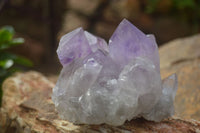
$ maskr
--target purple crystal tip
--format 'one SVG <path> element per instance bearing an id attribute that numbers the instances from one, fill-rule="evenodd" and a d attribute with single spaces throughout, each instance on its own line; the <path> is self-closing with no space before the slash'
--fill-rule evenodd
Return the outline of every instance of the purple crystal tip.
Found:
<path id="1" fill-rule="evenodd" d="M 52 99 L 60 116 L 62 118 L 74 123 L 95 124 L 99 124 L 106 123 L 112 125 L 121 125 L 126 121 L 141 116 L 148 120 L 159 121 L 170 116 L 174 113 L 173 101 L 177 90 L 177 78 L 175 74 L 167 78 L 162 81 L 160 75 L 160 66 L 158 49 L 154 35 L 146 35 L 127 20 L 125 18 L 117 28 L 110 39 L 108 46 L 105 40 L 79 28 L 63 36 L 60 41 L 57 51 L 58 57 L 63 67 L 56 85 L 53 90 Z"/>

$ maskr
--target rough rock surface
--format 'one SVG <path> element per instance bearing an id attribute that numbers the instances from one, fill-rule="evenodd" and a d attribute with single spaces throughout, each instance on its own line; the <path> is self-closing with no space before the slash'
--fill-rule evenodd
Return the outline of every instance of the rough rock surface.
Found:
<path id="1" fill-rule="evenodd" d="M 56 133 L 106 133 L 123 133 L 142 132 L 146 133 L 155 132 L 174 132 L 181 133 L 196 132 L 200 132 L 200 122 L 192 120 L 184 120 L 176 118 L 167 119 L 159 123 L 147 121 L 143 119 L 136 119 L 125 123 L 124 125 L 116 127 L 103 124 L 104 125 L 75 125 L 67 121 L 61 120 L 58 116 L 50 97 L 54 84 L 42 75 L 36 72 L 28 72 L 24 73 L 19 73 L 9 78 L 4 82 L 3 87 L 4 94 L 3 99 L 3 106 L 0 111 L 0 133 L 10 132 L 15 133 L 24 133 L 32 132 L 41 133 L 45 132 Z"/>
<path id="2" fill-rule="evenodd" d="M 161 66 L 161 75 L 163 78 L 166 77 L 172 73 L 176 72 L 178 79 L 179 84 L 177 94 L 175 100 L 175 114 L 176 116 L 180 116 L 181 118 L 192 119 L 200 120 L 200 96 L 199 98 L 200 90 L 199 91 L 200 83 L 200 34 L 198 34 L 193 36 L 174 40 L 169 42 L 165 44 L 159 49 Z"/>
<path id="3" fill-rule="evenodd" d="M 173 66 L 182 62 L 185 62 L 193 60 L 197 58 L 200 58 L 200 34 L 195 35 L 190 37 L 181 38 L 173 40 L 167 43 L 162 45 L 159 49 L 160 59 L 160 65 L 161 69 L 164 68 Z"/>

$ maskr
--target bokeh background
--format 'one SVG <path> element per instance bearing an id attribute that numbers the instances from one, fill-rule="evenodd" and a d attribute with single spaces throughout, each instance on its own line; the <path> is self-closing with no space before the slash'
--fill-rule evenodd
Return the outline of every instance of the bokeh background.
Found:
<path id="1" fill-rule="evenodd" d="M 146 129 L 146 123 L 144 129 L 140 128 L 139 129 L 152 131 L 163 130 L 159 132 L 170 132 L 170 126 L 175 127 L 175 132 L 180 129 L 186 132 L 199 132 L 200 110 L 200 23 L 200 0 L 0 0 L 0 108 L 0 130 L 13 132 L 18 129 L 29 131 L 44 132 L 47 128 L 51 128 L 52 122 L 57 121 L 57 113 L 53 111 L 54 107 L 50 99 L 53 85 L 56 83 L 61 67 L 57 57 L 56 52 L 61 36 L 81 26 L 86 30 L 94 34 L 106 39 L 107 42 L 119 23 L 125 18 L 127 19 L 145 33 L 155 35 L 159 47 L 161 74 L 162 79 L 175 72 L 178 77 L 178 88 L 174 103 L 175 111 L 175 116 L 187 121 L 178 120 L 177 122 L 171 121 L 166 125 L 166 120 L 164 124 L 158 123 L 156 130 L 151 130 L 153 124 L 147 125 L 151 127 Z M 57 123 L 56 130 L 67 125 L 76 130 L 71 124 L 65 124 Z M 193 128 L 189 121 L 195 121 L 199 123 Z M 13 27 L 3 27 L 9 25 Z M 13 74 L 18 70 L 18 74 Z M 190 126 L 186 127 L 186 122 Z M 55 131 L 55 126 L 52 130 Z M 16 30 L 15 34 L 13 28 Z M 34 127 L 37 127 L 35 131 Z M 17 115 L 20 117 L 15 117 Z"/>
<path id="2" fill-rule="evenodd" d="M 31 69 L 34 69 L 48 75 L 49 74 L 58 74 L 61 67 L 56 55 L 56 49 L 58 45 L 60 37 L 74 29 L 81 26 L 86 30 L 96 35 L 103 37 L 107 42 L 117 26 L 123 18 L 126 18 L 144 32 L 148 34 L 151 33 L 155 35 L 159 46 L 173 39 L 192 35 L 200 32 L 200 0 L 41 0 L 0 0 L 0 27 L 6 25 L 10 25 L 15 28 L 17 37 L 22 37 L 26 40 L 24 44 L 11 49 L 12 52 L 26 57 L 33 61 L 34 65 Z"/>

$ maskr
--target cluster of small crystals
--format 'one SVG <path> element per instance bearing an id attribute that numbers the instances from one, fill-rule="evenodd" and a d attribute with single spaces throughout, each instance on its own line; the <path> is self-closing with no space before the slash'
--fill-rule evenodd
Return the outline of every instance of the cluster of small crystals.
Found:
<path id="1" fill-rule="evenodd" d="M 53 92 L 52 99 L 61 118 L 77 124 L 100 124 L 104 123 L 112 125 L 122 125 L 126 120 L 130 120 L 137 117 L 142 117 L 148 120 L 159 121 L 172 115 L 173 115 L 174 111 L 173 103 L 177 88 L 177 78 L 175 74 L 163 80 L 161 80 L 160 74 L 159 57 L 157 45 L 153 35 L 146 35 L 125 19 L 119 24 L 119 25 L 107 44 L 104 39 L 95 36 L 80 28 L 77 29 L 65 35 L 61 38 L 57 52 L 60 61 L 63 67 Z"/>

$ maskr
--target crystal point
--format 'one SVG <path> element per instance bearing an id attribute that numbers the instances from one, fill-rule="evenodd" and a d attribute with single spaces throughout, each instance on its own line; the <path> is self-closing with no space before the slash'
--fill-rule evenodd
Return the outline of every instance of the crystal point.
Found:
<path id="1" fill-rule="evenodd" d="M 161 70 L 160 69 L 159 56 L 155 39 L 153 35 L 147 35 L 147 36 L 138 29 L 128 21 L 125 18 L 119 25 L 110 39 L 109 44 L 109 49 L 111 57 L 117 62 L 121 62 L 119 63 L 123 66 L 122 67 L 126 64 L 132 59 L 136 57 L 144 57 L 148 58 L 153 62 L 155 66 L 157 71 Z"/>
<path id="2" fill-rule="evenodd" d="M 61 63 L 64 66 L 70 63 L 76 59 L 83 58 L 87 56 L 91 51 L 91 49 L 89 45 L 89 43 L 86 37 L 82 28 L 78 28 L 73 31 L 63 36 L 60 41 L 57 51 L 58 56 Z"/>
<path id="3" fill-rule="evenodd" d="M 148 120 L 156 121 L 160 121 L 165 118 L 170 117 L 174 112 L 173 103 L 177 89 L 177 79 L 176 75 L 170 76 L 162 81 L 160 76 L 159 57 L 157 44 L 153 35 L 146 35 L 128 21 L 125 18 L 119 25 L 109 41 L 109 46 L 105 41 L 105 40 L 79 28 L 63 36 L 60 41 L 57 51 L 58 57 L 63 67 L 56 85 L 53 90 L 52 99 L 61 118 L 74 123 L 83 124 L 100 124 L 104 123 L 117 126 L 118 125 L 122 125 L 126 120 L 130 120 L 137 117 L 143 117 Z"/>

